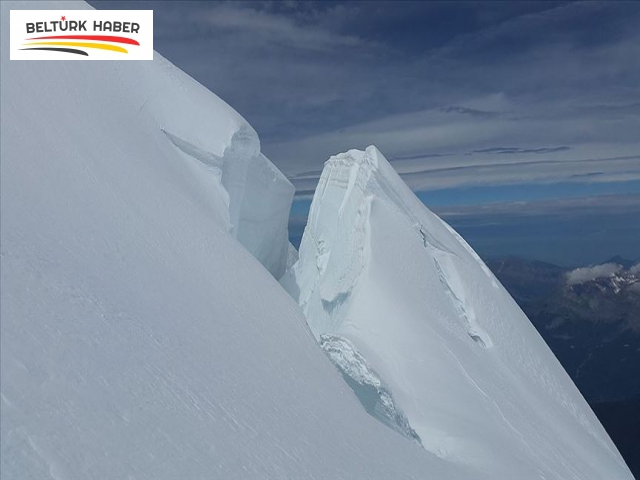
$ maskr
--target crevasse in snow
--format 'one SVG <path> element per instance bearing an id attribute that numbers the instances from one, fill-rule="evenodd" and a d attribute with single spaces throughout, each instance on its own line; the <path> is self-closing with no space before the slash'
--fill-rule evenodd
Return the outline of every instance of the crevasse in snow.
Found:
<path id="1" fill-rule="evenodd" d="M 219 156 L 209 150 L 199 147 L 197 137 L 194 144 L 163 127 L 163 132 L 187 161 L 194 161 L 196 165 L 213 178 L 213 182 L 218 185 L 228 212 L 228 229 L 233 236 L 278 279 L 285 272 L 289 248 L 287 224 L 289 212 L 294 193 L 294 187 L 288 180 L 260 151 L 260 145 L 257 133 L 243 120 L 229 140 L 229 144 Z M 193 135 L 192 130 L 188 134 Z"/>
<path id="2" fill-rule="evenodd" d="M 616 448 L 566 373 L 518 306 L 466 242 L 418 200 L 379 151 L 372 146 L 363 151 L 353 150 L 331 157 L 325 164 L 311 207 L 309 219 L 301 243 L 299 259 L 281 282 L 299 303 L 316 338 L 324 345 L 328 337 L 344 339 L 342 344 L 333 341 L 330 357 L 338 364 L 354 350 L 387 390 L 426 450 L 452 462 L 464 464 L 493 478 L 546 479 L 627 479 L 631 477 Z M 356 390 L 365 406 L 368 399 Z"/>

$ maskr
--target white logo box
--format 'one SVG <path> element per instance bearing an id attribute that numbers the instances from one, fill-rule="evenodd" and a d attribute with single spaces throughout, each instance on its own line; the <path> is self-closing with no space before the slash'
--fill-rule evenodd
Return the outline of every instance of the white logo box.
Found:
<path id="1" fill-rule="evenodd" d="M 10 10 L 10 60 L 153 60 L 153 10 Z"/>

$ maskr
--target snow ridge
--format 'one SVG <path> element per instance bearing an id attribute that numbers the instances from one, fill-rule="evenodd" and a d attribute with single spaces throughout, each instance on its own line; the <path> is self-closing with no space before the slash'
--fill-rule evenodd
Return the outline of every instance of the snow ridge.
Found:
<path id="1" fill-rule="evenodd" d="M 331 157 L 325 164 L 312 204 L 298 259 L 280 282 L 301 306 L 311 330 L 348 381 L 361 377 L 358 365 L 376 374 L 368 386 L 383 384 L 409 431 L 414 432 L 425 449 L 451 462 L 466 465 L 493 478 L 548 479 L 631 478 L 624 462 L 593 413 L 533 326 L 475 252 L 452 228 L 427 209 L 406 185 L 376 147 L 370 146 L 364 151 L 353 150 Z M 374 417 L 397 430 L 399 426 L 369 409 Z M 354 389 L 366 409 L 367 395 Z"/>
<path id="2" fill-rule="evenodd" d="M 321 333 L 329 333 L 340 325 L 332 325 L 333 320 L 339 321 L 344 306 L 348 301 L 366 264 L 369 255 L 368 250 L 369 219 L 372 197 L 366 193 L 372 172 L 370 157 L 358 155 L 353 158 L 332 157 L 331 161 L 335 162 L 337 168 L 324 170 L 317 188 L 317 195 L 322 201 L 313 204 L 309 216 L 309 221 L 315 228 L 304 230 L 308 240 L 302 244 L 300 254 L 306 258 L 310 255 L 314 258 L 314 275 L 296 277 L 295 268 L 288 273 L 288 278 L 283 279 L 283 284 L 298 301 L 306 315 L 314 334 L 318 340 Z M 311 294 L 317 291 L 323 314 L 309 313 Z M 330 202 L 334 208 L 338 210 L 338 214 L 328 217 L 321 214 L 323 201 Z M 347 227 L 350 232 L 349 237 L 333 235 Z M 345 191 L 338 198 L 334 193 L 336 187 Z M 298 290 L 304 293 L 297 297 Z"/>

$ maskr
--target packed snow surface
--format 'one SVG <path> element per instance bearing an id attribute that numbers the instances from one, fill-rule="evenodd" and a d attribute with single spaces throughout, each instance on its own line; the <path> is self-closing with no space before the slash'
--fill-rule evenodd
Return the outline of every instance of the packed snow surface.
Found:
<path id="1" fill-rule="evenodd" d="M 355 348 L 362 360 L 378 376 L 426 450 L 446 460 L 473 468 L 478 473 L 497 479 L 632 479 L 621 456 L 575 386 L 519 307 L 465 241 L 417 199 L 378 150 L 372 146 L 363 151 L 353 150 L 332 157 L 327 161 L 314 196 L 297 262 L 281 283 L 297 299 L 316 338 L 324 343 L 326 338 L 342 338 L 349 342 L 344 348 L 346 357 Z"/>
<path id="2" fill-rule="evenodd" d="M 1 295 L 0 476 L 4 479 L 186 479 L 313 478 L 317 479 L 476 478 L 476 473 L 438 458 L 369 416 L 312 337 L 298 306 L 275 280 L 296 257 L 287 240 L 286 225 L 293 187 L 261 153 L 257 134 L 238 113 L 159 55 L 149 62 L 9 62 L 9 9 L 14 8 L 79 9 L 81 3 L 2 3 L 1 114 Z"/>

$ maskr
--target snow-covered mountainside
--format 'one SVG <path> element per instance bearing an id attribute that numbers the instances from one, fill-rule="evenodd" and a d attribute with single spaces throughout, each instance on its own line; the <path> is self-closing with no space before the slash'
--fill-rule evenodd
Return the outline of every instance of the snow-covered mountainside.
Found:
<path id="1" fill-rule="evenodd" d="M 2 3 L 1 114 L 1 295 L 0 476 L 4 479 L 178 479 L 314 478 L 319 479 L 476 478 L 475 472 L 445 462 L 368 416 L 314 340 L 297 305 L 274 279 L 296 255 L 289 248 L 286 233 L 287 215 L 293 189 L 277 169 L 261 154 L 257 135 L 244 119 L 213 94 L 157 54 L 153 62 L 9 62 L 9 12 L 10 8 L 81 9 L 80 3 Z"/>
<path id="2" fill-rule="evenodd" d="M 322 342 L 332 338 L 331 357 L 344 375 L 343 357 L 356 358 L 350 351 L 358 351 L 359 364 L 376 373 L 377 383 L 383 384 L 395 407 L 425 449 L 444 459 L 470 467 L 493 478 L 544 479 L 621 479 L 632 478 L 617 450 L 573 383 L 521 310 L 471 248 L 455 231 L 424 207 L 374 146 L 364 151 L 353 150 L 328 159 L 313 199 L 309 220 L 301 244 L 299 260 L 281 282 L 297 299 L 316 338 Z M 359 384 L 353 389 L 366 407 L 367 400 Z M 347 353 L 340 356 L 338 339 L 343 339 Z M 360 372 L 353 365 L 348 371 Z"/>
<path id="3" fill-rule="evenodd" d="M 13 8 L 66 9 L 90 8 L 82 3 L 2 3 L 0 191 L 0 415 L 0 475 L 3 479 L 284 479 L 403 479 L 590 478 L 625 479 L 631 477 L 600 425 L 528 321 L 466 244 L 438 219 L 423 208 L 376 149 L 342 155 L 330 161 L 320 183 L 299 260 L 287 239 L 287 217 L 294 189 L 261 152 L 257 134 L 237 112 L 159 55 L 149 62 L 9 62 L 9 10 Z M 282 281 L 301 302 L 316 343 L 302 312 L 277 280 L 285 273 Z"/>

